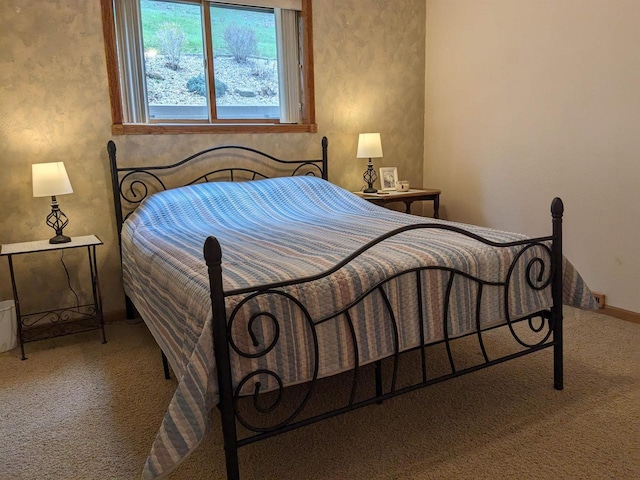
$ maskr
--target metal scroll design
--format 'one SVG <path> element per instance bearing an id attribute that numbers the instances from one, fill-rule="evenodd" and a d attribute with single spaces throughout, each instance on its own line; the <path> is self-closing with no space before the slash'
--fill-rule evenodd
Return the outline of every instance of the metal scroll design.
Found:
<path id="1" fill-rule="evenodd" d="M 311 378 L 304 396 L 298 405 L 294 407 L 293 412 L 274 424 L 266 426 L 257 425 L 243 415 L 238 408 L 238 402 L 246 385 L 253 381 L 252 405 L 259 414 L 270 414 L 274 412 L 282 405 L 284 382 L 277 372 L 268 368 L 259 368 L 247 374 L 240 379 L 234 393 L 234 407 L 237 420 L 246 428 L 255 432 L 266 432 L 279 429 L 290 423 L 301 413 L 312 394 L 319 369 L 319 351 L 316 327 L 306 307 L 297 299 L 287 292 L 272 290 L 257 292 L 244 298 L 234 309 L 229 318 L 228 328 L 229 334 L 229 345 L 236 354 L 246 359 L 257 359 L 265 357 L 275 349 L 281 338 L 281 329 L 280 321 L 272 312 L 260 311 L 252 314 L 246 324 L 246 332 L 241 328 L 233 328 L 241 310 L 258 297 L 271 296 L 282 297 L 300 311 L 311 334 L 313 349 L 313 369 Z M 262 386 L 261 378 L 266 376 L 273 378 L 277 384 L 275 400 L 269 405 L 265 406 L 261 405 L 260 394 Z M 245 351 L 234 338 L 237 330 L 248 334 L 255 351 Z M 263 338 L 265 329 L 258 329 L 261 317 L 267 318 L 272 327 L 272 338 Z"/>
<path id="2" fill-rule="evenodd" d="M 551 248 L 544 243 L 538 242 L 532 242 L 520 250 L 516 255 L 512 261 L 506 277 L 505 285 L 504 306 L 504 313 L 510 330 L 513 337 L 522 347 L 531 348 L 544 344 L 550 337 L 552 333 L 551 325 L 547 316 L 542 315 L 530 316 L 526 317 L 527 322 L 530 330 L 535 333 L 542 333 L 547 326 L 547 332 L 541 339 L 534 343 L 530 343 L 524 340 L 514 329 L 514 322 L 511 315 L 509 289 L 510 284 L 519 261 L 525 258 L 526 253 L 532 253 L 533 257 L 528 259 L 525 269 L 525 278 L 527 286 L 533 290 L 540 291 L 550 287 L 553 277 L 553 268 Z M 533 323 L 535 318 L 539 318 L 539 326 Z M 535 253 L 534 249 L 539 253 Z"/>
<path id="3" fill-rule="evenodd" d="M 65 308 L 48 311 L 38 312 L 22 315 L 20 319 L 22 336 L 23 343 L 84 331 L 93 330 L 99 327 L 100 323 L 100 319 L 98 306 L 94 304 L 89 304 L 76 307 Z"/>
<path id="4" fill-rule="evenodd" d="M 154 173 L 144 170 L 133 170 L 124 175 L 119 182 L 119 190 L 121 198 L 135 207 L 148 197 L 150 193 L 154 193 L 161 190 L 167 190 L 165 183 Z M 149 184 L 147 183 L 153 180 L 160 186 L 159 188 L 151 189 Z M 146 175 L 152 178 L 147 181 L 136 177 L 140 175 Z"/>
<path id="5" fill-rule="evenodd" d="M 22 327 L 31 328 L 38 325 L 47 324 L 55 324 L 95 317 L 97 314 L 97 310 L 96 305 L 91 304 L 89 305 L 82 305 L 77 308 L 70 308 L 34 313 L 21 316 Z"/>
<path id="6" fill-rule="evenodd" d="M 313 176 L 327 179 L 327 149 L 328 143 L 326 137 L 322 141 L 322 158 L 309 160 L 282 160 L 258 150 L 249 147 L 230 145 L 213 147 L 196 153 L 178 162 L 168 165 L 153 165 L 138 167 L 118 167 L 116 157 L 116 147 L 113 141 L 108 142 L 107 150 L 110 158 L 118 227 L 143 200 L 155 192 L 198 183 L 225 180 L 233 181 L 262 179 L 271 178 L 266 173 L 250 168 L 233 167 L 212 169 L 188 182 L 180 182 L 176 185 L 167 183 L 168 176 L 190 166 L 192 161 L 223 161 L 228 162 L 239 154 L 248 156 L 239 158 L 246 162 L 269 162 L 270 171 L 277 172 L 276 164 L 286 166 L 288 172 L 285 176 L 296 176 L 300 175 Z M 206 158 L 207 154 L 217 154 L 229 152 L 229 157 Z M 122 200 L 126 203 L 126 208 L 123 208 Z M 168 172 L 166 176 L 160 172 Z M 266 168 L 266 164 L 261 166 Z"/>
<path id="7" fill-rule="evenodd" d="M 135 169 L 124 174 L 119 182 L 120 197 L 126 202 L 131 210 L 125 216 L 125 220 L 137 206 L 151 194 L 169 189 L 165 181 L 158 175 L 147 169 Z M 234 182 L 239 181 L 266 179 L 271 177 L 256 170 L 245 168 L 222 168 L 205 173 L 183 184 L 185 186 L 223 180 Z M 323 175 L 321 167 L 311 161 L 303 162 L 292 172 L 291 176 L 303 175 L 308 176 L 318 176 L 312 169 L 301 174 L 303 167 L 314 167 L 319 175 Z"/>
<path id="8" fill-rule="evenodd" d="M 304 175 L 309 176 L 316 176 L 323 179 L 323 170 L 319 164 L 311 161 L 305 161 L 298 166 L 291 174 L 291 176 L 297 176 L 300 171 L 305 167 L 311 167 L 318 171 L 317 173 L 312 170 L 307 171 Z"/>
<path id="9" fill-rule="evenodd" d="M 422 266 L 406 270 L 387 277 L 371 285 L 350 302 L 325 317 L 314 320 L 305 305 L 290 293 L 276 288 L 250 293 L 235 307 L 229 318 L 229 343 L 233 352 L 246 359 L 262 359 L 275 352 L 278 344 L 283 341 L 282 319 L 263 309 L 247 317 L 240 329 L 236 324 L 241 309 L 262 296 L 280 296 L 299 310 L 312 339 L 313 372 L 305 387 L 304 393 L 297 403 L 287 406 L 283 399 L 286 382 L 277 371 L 258 361 L 258 366 L 239 380 L 234 393 L 234 407 L 237 421 L 247 429 L 258 434 L 243 439 L 246 444 L 279 431 L 284 431 L 388 398 L 551 346 L 549 339 L 552 332 L 547 308 L 537 312 L 515 317 L 510 310 L 510 291 L 513 287 L 515 274 L 525 274 L 519 281 L 519 287 L 541 291 L 550 287 L 553 275 L 550 249 L 542 238 L 526 243 L 509 244 L 513 249 L 512 260 L 505 277 L 494 281 L 488 281 L 455 268 L 436 266 Z M 319 356 L 317 328 L 325 322 L 344 322 L 353 349 L 352 382 L 344 387 L 349 399 L 340 408 L 306 418 L 301 414 L 316 390 L 320 362 L 326 361 Z M 389 345 L 383 360 L 374 361 L 361 355 L 362 350 L 358 334 L 361 318 L 353 313 L 372 295 L 384 311 L 376 313 L 381 323 L 376 324 L 376 329 L 385 328 Z M 400 336 L 401 308 L 391 301 L 389 284 L 405 276 L 414 283 L 417 307 L 419 343 L 413 346 L 401 345 Z M 440 320 L 444 339 L 429 340 L 425 331 L 427 323 L 426 311 L 427 271 L 444 275 L 443 302 Z M 451 318 L 457 281 L 460 277 L 476 286 L 475 295 L 469 304 L 476 304 L 468 325 L 475 325 L 461 335 L 452 331 Z M 514 353 L 492 357 L 489 353 L 484 336 L 485 332 L 499 327 L 508 328 L 519 349 Z M 482 314 L 482 302 L 487 288 L 501 289 L 503 296 L 504 321 L 499 325 L 486 326 Z M 460 367 L 456 364 L 454 343 L 464 338 L 475 336 L 482 357 L 476 365 Z M 420 380 L 410 385 L 399 385 L 400 356 L 408 351 L 420 351 Z M 449 372 L 435 375 L 427 361 L 426 350 L 438 344 L 444 345 Z M 268 424 L 257 425 L 240 411 L 239 402 L 242 396 L 250 397 L 243 405 L 252 407 L 263 419 L 283 408 L 287 408 L 287 414 Z M 376 364 L 376 392 L 372 395 L 362 388 L 361 380 L 368 372 L 365 367 L 372 363 Z M 271 377 L 276 392 L 275 398 L 268 403 L 261 400 L 262 380 Z M 536 339 L 533 343 L 522 338 L 522 332 L 518 333 L 515 324 L 527 326 Z M 379 378 L 381 361 L 390 363 L 385 384 Z M 254 348 L 243 349 L 239 345 L 243 338 L 249 339 Z M 263 304 L 274 305 L 272 297 Z"/>

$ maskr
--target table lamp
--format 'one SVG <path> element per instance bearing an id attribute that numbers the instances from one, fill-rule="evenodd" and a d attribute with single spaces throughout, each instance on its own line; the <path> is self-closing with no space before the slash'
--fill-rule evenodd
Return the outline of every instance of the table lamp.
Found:
<path id="1" fill-rule="evenodd" d="M 55 195 L 60 195 L 73 193 L 71 185 L 65 168 L 63 162 L 54 162 L 52 163 L 32 164 L 33 197 L 40 197 L 51 196 L 51 213 L 46 217 L 46 224 L 55 230 L 56 235 L 49 240 L 49 243 L 56 244 L 70 242 L 71 239 L 67 236 L 63 235 L 63 229 L 68 223 L 68 218 L 60 209 Z"/>
<path id="2" fill-rule="evenodd" d="M 376 193 L 378 190 L 372 187 L 377 178 L 377 175 L 373 168 L 372 158 L 378 158 L 383 156 L 380 133 L 361 133 L 359 136 L 357 152 L 357 158 L 369 158 L 367 170 L 363 173 L 363 178 L 369 187 L 364 190 L 364 193 Z"/>

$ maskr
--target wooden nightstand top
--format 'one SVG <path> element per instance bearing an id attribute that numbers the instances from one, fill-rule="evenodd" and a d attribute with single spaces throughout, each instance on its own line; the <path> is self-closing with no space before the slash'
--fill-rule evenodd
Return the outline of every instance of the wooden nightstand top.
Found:
<path id="1" fill-rule="evenodd" d="M 405 199 L 412 198 L 417 201 L 419 197 L 433 197 L 441 194 L 441 190 L 437 189 L 411 189 L 407 192 L 389 191 L 379 191 L 376 193 L 365 193 L 361 191 L 353 192 L 355 194 L 367 199 L 383 200 L 388 199 L 388 200 L 393 199 L 398 201 L 402 201 Z"/>
<path id="2" fill-rule="evenodd" d="M 353 193 L 374 204 L 382 206 L 388 203 L 399 202 L 404 202 L 406 206 L 405 213 L 411 213 L 411 204 L 415 201 L 432 201 L 434 208 L 434 218 L 439 218 L 439 205 L 441 190 L 437 189 L 411 189 L 405 192 L 391 191 L 379 191 L 376 193 L 366 193 L 359 191 Z"/>

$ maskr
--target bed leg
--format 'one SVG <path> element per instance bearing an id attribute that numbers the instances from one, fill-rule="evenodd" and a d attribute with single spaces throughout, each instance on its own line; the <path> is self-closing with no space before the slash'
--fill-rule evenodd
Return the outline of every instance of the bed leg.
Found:
<path id="1" fill-rule="evenodd" d="M 164 374 L 165 379 L 169 380 L 171 377 L 169 367 L 168 360 L 166 356 L 162 350 L 161 349 L 161 354 L 163 366 Z"/>
<path id="2" fill-rule="evenodd" d="M 376 392 L 376 396 L 378 397 L 382 396 L 382 390 L 383 392 L 382 383 L 382 364 L 381 360 L 375 361 L 375 372 Z M 377 403 L 382 404 L 384 400 L 378 400 Z"/>
<path id="3" fill-rule="evenodd" d="M 554 388 L 557 390 L 563 390 L 563 354 L 562 331 L 562 318 L 558 319 L 554 319 L 554 341 L 557 342 L 554 346 Z"/>
<path id="4" fill-rule="evenodd" d="M 563 313 L 563 277 L 562 228 L 562 219 L 564 208 L 561 198 L 555 198 L 552 203 L 551 207 L 553 230 L 552 257 L 553 276 L 552 285 L 552 292 L 553 306 L 551 311 L 554 345 L 554 388 L 557 390 L 563 390 L 563 333 L 562 329 Z"/>
<path id="5" fill-rule="evenodd" d="M 240 480 L 239 467 L 237 449 L 237 445 L 231 446 L 226 440 L 224 441 L 225 455 L 227 476 L 227 480 Z M 235 444 L 235 437 L 232 442 Z"/>

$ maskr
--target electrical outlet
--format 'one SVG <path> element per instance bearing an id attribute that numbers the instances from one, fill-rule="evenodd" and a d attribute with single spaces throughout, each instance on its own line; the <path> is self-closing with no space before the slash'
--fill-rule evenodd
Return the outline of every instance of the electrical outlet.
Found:
<path id="1" fill-rule="evenodd" d="M 595 299 L 598 305 L 599 310 L 600 309 L 604 308 L 605 304 L 605 295 L 603 294 L 592 292 Z"/>

